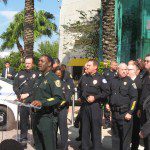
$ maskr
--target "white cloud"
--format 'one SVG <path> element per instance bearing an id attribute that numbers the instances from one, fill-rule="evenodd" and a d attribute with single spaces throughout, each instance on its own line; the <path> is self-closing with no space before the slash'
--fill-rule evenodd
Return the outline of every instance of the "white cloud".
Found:
<path id="1" fill-rule="evenodd" d="M 7 18 L 8 21 L 12 21 L 14 17 L 14 15 L 18 13 L 18 11 L 0 11 L 0 15 L 1 15 Z"/>

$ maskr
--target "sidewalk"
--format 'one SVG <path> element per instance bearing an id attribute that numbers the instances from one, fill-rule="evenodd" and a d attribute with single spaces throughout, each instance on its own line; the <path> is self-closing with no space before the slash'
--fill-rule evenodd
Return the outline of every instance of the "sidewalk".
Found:
<path id="1" fill-rule="evenodd" d="M 69 137 L 68 141 L 69 145 L 69 150 L 79 150 L 78 146 L 82 143 L 80 142 L 75 141 L 75 138 L 78 137 L 78 129 L 71 125 L 71 118 L 72 108 L 70 107 L 68 115 L 68 121 Z M 102 138 L 103 150 L 111 150 L 111 130 L 109 129 L 102 129 Z M 0 131 L 0 143 L 2 140 L 3 137 L 3 140 L 8 139 L 16 139 L 16 135 L 17 133 L 15 129 L 14 130 L 8 131 L 3 131 L 5 132 Z M 29 131 L 28 137 L 29 141 L 28 146 L 27 145 L 27 150 L 34 150 L 33 145 L 32 131 L 30 129 Z M 79 108 L 80 107 L 76 107 L 75 110 L 75 115 L 76 117 L 77 112 Z M 59 132 L 58 134 L 58 144 L 60 143 Z M 141 146 L 140 145 L 139 150 L 143 150 L 145 149 Z"/>

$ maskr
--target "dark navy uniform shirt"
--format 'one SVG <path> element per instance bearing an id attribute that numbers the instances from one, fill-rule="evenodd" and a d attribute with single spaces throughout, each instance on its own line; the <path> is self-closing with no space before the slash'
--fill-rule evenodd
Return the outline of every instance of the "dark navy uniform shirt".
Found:
<path id="1" fill-rule="evenodd" d="M 95 73 L 97 74 L 89 75 L 86 74 L 82 76 L 80 82 L 79 80 L 78 89 L 79 93 L 78 91 L 79 98 L 82 98 L 80 99 L 85 101 L 87 101 L 85 100 L 89 97 L 87 96 L 94 96 L 95 98 L 95 102 L 100 101 L 104 99 L 108 96 L 109 92 L 109 86 L 106 80 L 106 79 L 99 75 L 99 73 Z"/>
<path id="2" fill-rule="evenodd" d="M 20 71 L 16 74 L 16 75 L 14 79 L 13 88 L 14 91 L 18 97 L 19 99 L 20 95 L 20 94 L 24 94 L 28 93 L 29 95 L 28 99 L 27 97 L 25 101 L 26 102 L 31 102 L 33 92 L 33 88 L 36 80 L 37 80 L 39 73 L 37 71 L 31 70 L 22 70 Z"/>
<path id="3" fill-rule="evenodd" d="M 111 94 L 110 95 L 110 106 L 118 106 L 116 107 L 124 106 L 128 106 L 129 110 L 129 113 L 132 114 L 134 112 L 136 104 L 136 102 L 138 98 L 138 94 L 136 85 L 129 77 L 121 78 L 117 77 L 119 78 L 114 78 L 110 85 Z"/>

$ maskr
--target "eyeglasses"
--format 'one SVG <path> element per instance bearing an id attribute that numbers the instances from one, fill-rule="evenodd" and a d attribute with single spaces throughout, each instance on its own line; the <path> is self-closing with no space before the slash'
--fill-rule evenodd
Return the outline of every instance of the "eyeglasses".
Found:
<path id="1" fill-rule="evenodd" d="M 150 63 L 150 60 L 144 60 L 145 63 Z"/>

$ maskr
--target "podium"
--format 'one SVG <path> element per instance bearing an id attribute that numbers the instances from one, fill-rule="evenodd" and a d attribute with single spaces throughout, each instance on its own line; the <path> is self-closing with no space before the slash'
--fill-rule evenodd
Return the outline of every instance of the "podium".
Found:
<path id="1" fill-rule="evenodd" d="M 0 124 L 1 122 L 1 121 L 6 122 L 6 128 L 1 130 L 0 139 L 1 139 L 0 143 L 1 141 L 0 147 L 3 143 L 3 147 L 7 145 L 16 144 L 18 143 L 18 147 L 19 147 L 20 137 L 19 129 L 20 123 L 20 116 L 19 111 L 20 107 L 28 107 L 30 110 L 30 117 L 31 115 L 31 110 L 32 108 L 37 109 L 41 109 L 40 107 L 36 107 L 30 104 L 26 104 L 16 100 L 6 100 L 6 99 L 4 100 L 0 99 L 5 103 L 3 104 L 7 103 L 8 104 L 5 110 L 6 114 L 4 114 L 7 119 L 7 120 L 4 121 L 4 116 L 2 119 L 0 116 Z M 14 125 L 14 129 L 13 129 L 9 131 L 7 131 L 7 127 L 8 121 L 10 121 L 10 116 L 14 116 L 10 113 L 14 113 L 11 111 L 10 110 L 9 105 L 15 106 L 13 107 L 15 108 L 16 106 L 16 116 L 14 117 L 15 119 L 15 123 L 14 121 L 12 122 Z M 29 139 L 26 143 L 31 142 L 31 139 Z M 31 125 L 30 128 L 31 130 Z M 12 117 L 11 119 L 13 119 Z M 8 123 L 10 124 L 10 122 Z M 13 150 L 12 148 L 11 150 Z M 9 117 L 9 120 L 8 119 Z"/>

